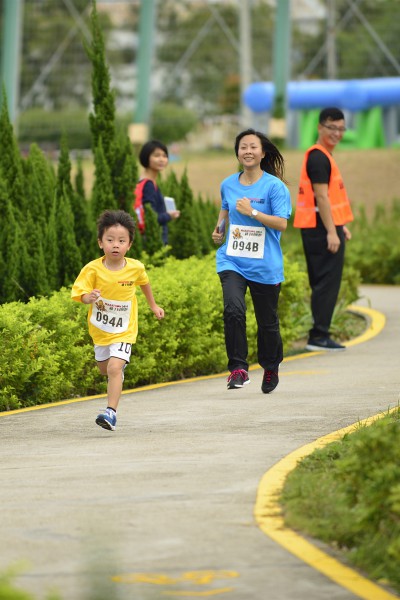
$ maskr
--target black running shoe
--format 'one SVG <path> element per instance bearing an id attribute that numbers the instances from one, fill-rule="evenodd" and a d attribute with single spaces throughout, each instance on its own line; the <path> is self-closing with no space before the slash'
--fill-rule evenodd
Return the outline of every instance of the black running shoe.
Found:
<path id="1" fill-rule="evenodd" d="M 332 340 L 332 339 L 328 337 L 326 338 L 310 338 L 305 348 L 310 351 L 317 351 L 321 350 L 330 351 L 342 351 L 346 350 L 346 347 Z"/>
<path id="2" fill-rule="evenodd" d="M 279 382 L 279 377 L 277 372 L 270 370 L 264 370 L 264 374 L 262 384 L 261 386 L 262 392 L 267 394 L 272 392 L 277 386 Z"/>
<path id="3" fill-rule="evenodd" d="M 241 388 L 250 382 L 249 376 L 247 371 L 243 369 L 236 369 L 232 371 L 227 380 L 227 389 L 232 389 Z"/>

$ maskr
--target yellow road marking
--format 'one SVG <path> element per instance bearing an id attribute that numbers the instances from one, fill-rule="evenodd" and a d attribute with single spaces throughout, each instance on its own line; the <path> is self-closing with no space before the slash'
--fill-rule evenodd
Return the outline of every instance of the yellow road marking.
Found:
<path id="1" fill-rule="evenodd" d="M 370 318 L 372 322 L 365 333 L 345 344 L 347 346 L 353 345 L 364 342 L 378 334 L 383 329 L 385 322 L 385 316 L 377 311 L 369 308 L 355 306 L 351 305 L 348 309 L 354 312 L 358 312 Z M 106 394 L 99 394 L 90 396 L 82 397 L 29 407 L 0 412 L 0 417 L 39 410 L 82 402 L 89 401 L 106 397 Z M 122 395 L 136 393 L 158 389 L 163 387 L 219 378 L 229 375 L 229 372 L 202 376 L 170 382 L 158 383 L 122 391 Z M 322 353 L 323 352 L 307 352 L 291 356 L 284 359 L 284 363 Z M 307 371 L 302 371 L 288 372 L 282 371 L 280 375 L 298 374 L 302 373 L 309 374 L 313 372 Z M 251 371 L 259 369 L 259 365 L 253 365 L 248 368 Z"/>
<path id="2" fill-rule="evenodd" d="M 142 583 L 164 586 L 169 585 L 175 585 L 180 582 L 186 585 L 204 586 L 212 584 L 215 580 L 219 579 L 234 578 L 239 577 L 239 572 L 230 570 L 204 570 L 202 571 L 193 571 L 185 572 L 178 576 L 173 576 L 163 573 L 130 573 L 113 576 L 112 580 L 119 583 L 135 584 Z M 225 587 L 198 591 L 196 590 L 166 590 L 159 592 L 163 595 L 186 597 L 209 597 L 227 593 L 233 591 L 235 587 Z"/>
<path id="3" fill-rule="evenodd" d="M 298 449 L 281 460 L 264 475 L 259 485 L 254 512 L 254 516 L 261 530 L 287 550 L 318 571 L 364 600 L 394 600 L 398 597 L 378 586 L 351 568 L 346 566 L 319 549 L 294 531 L 286 527 L 278 500 L 286 478 L 289 472 L 295 468 L 299 460 L 312 453 L 315 449 L 323 447 L 341 438 L 347 433 L 354 431 L 360 424 L 366 426 L 383 417 L 384 413 L 369 418 L 322 437 L 313 442 Z M 397 406 L 386 413 L 396 410 Z"/>
<path id="4" fill-rule="evenodd" d="M 323 447 L 341 438 L 347 433 L 353 431 L 361 424 L 366 426 L 385 415 L 381 414 L 369 418 L 322 437 L 313 442 L 298 449 L 281 460 L 264 475 L 259 485 L 254 512 L 255 518 L 261 530 L 287 550 L 318 571 L 364 600 L 394 600 L 398 597 L 385 590 L 351 568 L 344 565 L 318 548 L 291 529 L 285 527 L 284 521 L 278 500 L 286 478 L 289 472 L 295 468 L 299 460 L 312 453 L 315 449 Z M 371 320 L 366 332 L 345 344 L 350 346 L 364 342 L 378 335 L 384 327 L 386 320 L 384 314 L 372 309 L 352 306 L 348 308 L 365 315 Z M 313 352 L 308 354 L 291 357 L 287 360 L 290 360 L 323 353 Z M 390 411 L 396 410 L 397 406 Z"/>
<path id="5" fill-rule="evenodd" d="M 162 594 L 171 596 L 190 597 L 208 597 L 226 593 L 231 592 L 235 589 L 231 587 L 223 588 L 214 590 L 204 591 L 163 591 Z"/>
<path id="6" fill-rule="evenodd" d="M 354 429 L 355 425 L 348 427 L 323 437 L 310 444 L 306 445 L 292 453 L 280 461 L 262 477 L 259 487 L 254 512 L 256 520 L 261 530 L 290 552 L 343 587 L 350 590 L 357 596 L 365 600 L 395 600 L 399 597 L 393 595 L 328 555 L 303 538 L 294 531 L 284 527 L 283 520 L 277 498 L 287 475 L 295 466 L 299 460 L 316 449 L 334 441 L 343 436 L 346 431 Z M 379 334 L 385 326 L 386 319 L 383 314 L 373 309 L 351 305 L 348 310 L 359 313 L 369 318 L 370 323 L 365 333 L 344 344 L 348 347 L 365 342 Z M 0 417 L 25 412 L 102 398 L 105 394 L 68 400 L 4 412 L 0 412 Z M 214 375 L 203 376 L 172 382 L 151 385 L 124 391 L 123 394 L 134 393 L 161 388 L 166 386 L 205 380 L 222 377 L 229 373 L 222 373 Z M 307 352 L 287 357 L 283 362 L 289 362 L 323 353 L 324 352 Z M 379 415 L 361 422 L 367 424 L 384 415 Z M 256 370 L 259 366 L 253 365 L 248 370 Z M 230 587 L 222 589 L 230 592 Z M 292 374 L 297 372 L 286 373 Z"/>

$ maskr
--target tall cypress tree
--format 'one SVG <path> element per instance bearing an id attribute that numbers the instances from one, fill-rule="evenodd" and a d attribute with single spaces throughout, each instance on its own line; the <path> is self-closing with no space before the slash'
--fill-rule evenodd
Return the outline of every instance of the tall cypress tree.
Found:
<path id="1" fill-rule="evenodd" d="M 208 220 L 206 212 L 206 205 L 202 202 L 201 198 L 199 198 L 193 202 L 193 210 L 198 229 L 199 247 L 202 255 L 208 254 L 212 247 L 213 242 L 211 236 L 211 231 L 208 227 Z"/>
<path id="2" fill-rule="evenodd" d="M 70 161 L 68 145 L 66 135 L 67 134 L 63 133 L 61 138 L 60 145 L 60 151 L 58 163 L 57 174 L 56 195 L 59 200 L 61 199 L 64 193 L 68 193 L 69 198 L 71 198 L 73 191 L 71 180 L 71 161 Z"/>
<path id="3" fill-rule="evenodd" d="M 95 178 L 92 193 L 92 198 L 91 202 L 92 208 L 92 217 L 96 223 L 98 217 L 103 211 L 108 209 L 113 210 L 117 209 L 117 204 L 113 192 L 109 166 L 108 165 L 103 150 L 101 138 L 95 152 Z"/>
<path id="4" fill-rule="evenodd" d="M 25 297 L 21 290 L 21 257 L 25 243 L 18 224 L 13 206 L 10 201 L 6 185 L 0 175 L 0 212 L 1 216 L 0 239 L 0 303 L 11 302 Z"/>
<path id="5" fill-rule="evenodd" d="M 114 161 L 112 168 L 111 178 L 113 183 L 113 191 L 119 208 L 132 214 L 133 194 L 138 178 L 138 168 L 136 159 L 133 153 L 132 145 L 127 135 L 119 132 L 116 139 L 115 148 Z"/>
<path id="6" fill-rule="evenodd" d="M 65 189 L 62 197 L 58 199 L 57 206 L 57 219 L 56 223 L 58 243 L 60 248 L 59 273 L 61 286 L 68 286 L 75 280 L 77 275 L 82 267 L 82 260 L 79 248 L 76 243 L 74 228 L 74 219 L 70 204 L 69 195 Z"/>
<path id="7" fill-rule="evenodd" d="M 54 180 L 49 176 L 50 168 L 43 163 L 43 156 L 40 150 L 36 144 L 31 144 L 29 155 L 25 163 L 24 171 L 25 173 L 25 184 L 28 196 L 30 200 L 29 205 L 29 209 L 36 224 L 40 225 L 40 231 L 42 234 L 46 227 L 51 199 L 54 194 Z"/>
<path id="8" fill-rule="evenodd" d="M 51 290 L 48 284 L 47 274 L 43 248 L 42 243 L 42 229 L 40 224 L 34 219 L 30 209 L 25 216 L 25 221 L 24 234 L 27 251 L 23 261 L 22 270 L 23 274 L 22 279 L 22 286 L 27 296 L 30 297 L 38 295 L 47 295 Z"/>
<path id="9" fill-rule="evenodd" d="M 90 20 L 90 26 L 92 37 L 90 46 L 86 45 L 86 50 L 93 67 L 92 74 L 92 88 L 93 112 L 89 115 L 89 119 L 92 136 L 92 146 L 94 154 L 101 140 L 106 161 L 111 171 L 113 171 L 114 157 L 115 127 L 115 95 L 110 86 L 110 74 L 105 58 L 105 50 L 104 41 L 101 29 L 95 0 L 92 0 L 92 8 Z"/>
<path id="10" fill-rule="evenodd" d="M 10 201 L 14 207 L 21 211 L 22 216 L 27 207 L 22 162 L 18 146 L 9 117 L 5 88 L 3 86 L 3 98 L 0 115 L 0 138 L 1 142 L 0 163 L 0 172 L 6 184 Z"/>
<path id="11" fill-rule="evenodd" d="M 160 181 L 160 188 L 164 196 L 169 196 L 174 198 L 176 203 L 177 208 L 180 209 L 180 185 L 175 172 L 171 170 L 166 178 Z"/>
<path id="12" fill-rule="evenodd" d="M 48 215 L 48 219 L 45 232 L 44 241 L 44 252 L 46 263 L 48 283 L 51 290 L 58 290 L 61 286 L 61 278 L 59 265 L 60 261 L 60 254 L 62 250 L 59 245 L 57 230 L 57 218 L 56 214 L 57 210 L 57 201 L 54 193 L 51 209 Z"/>
<path id="13" fill-rule="evenodd" d="M 86 201 L 86 197 L 84 183 L 84 175 L 81 156 L 79 156 L 77 160 L 77 168 L 74 180 L 74 188 L 77 195 L 81 198 Z"/>
<path id="14" fill-rule="evenodd" d="M 153 256 L 157 252 L 163 248 L 162 233 L 161 228 L 158 222 L 158 217 L 155 211 L 151 207 L 148 203 L 144 203 L 145 217 L 145 232 L 143 240 L 143 245 L 145 250 L 149 256 Z"/>
<path id="15" fill-rule="evenodd" d="M 71 206 L 74 216 L 75 235 L 81 254 L 82 260 L 84 264 L 93 259 L 96 254 L 94 253 L 95 231 L 95 225 L 93 221 L 90 217 L 90 206 L 86 199 L 83 184 L 83 173 L 81 164 L 79 161 L 78 170 L 75 180 L 75 189 L 71 197 Z"/>
<path id="16" fill-rule="evenodd" d="M 132 215 L 135 221 L 135 233 L 133 242 L 130 250 L 128 256 L 136 259 L 140 259 L 142 255 L 143 251 L 143 240 L 142 236 L 139 231 L 138 224 L 138 220 L 135 211 L 132 211 Z"/>
<path id="17" fill-rule="evenodd" d="M 193 194 L 189 186 L 186 169 L 182 176 L 180 184 L 180 209 L 181 213 L 179 219 L 176 220 L 171 235 L 172 254 L 179 259 L 187 258 L 193 255 L 201 256 L 201 249 L 199 241 L 199 232 L 193 208 Z"/>

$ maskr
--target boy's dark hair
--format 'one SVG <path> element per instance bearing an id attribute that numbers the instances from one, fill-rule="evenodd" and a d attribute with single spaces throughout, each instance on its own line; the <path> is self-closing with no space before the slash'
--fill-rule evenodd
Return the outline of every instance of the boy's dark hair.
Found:
<path id="1" fill-rule="evenodd" d="M 115 225 L 120 225 L 124 227 L 128 230 L 129 234 L 130 242 L 133 242 L 134 237 L 135 233 L 135 222 L 132 216 L 128 213 L 122 210 L 106 210 L 98 217 L 97 223 L 98 239 L 101 240 L 106 230 Z"/>
<path id="2" fill-rule="evenodd" d="M 335 107 L 329 107 L 322 110 L 319 115 L 319 124 L 323 124 L 328 120 L 336 121 L 339 120 L 343 120 L 345 119 L 344 114 L 341 110 Z"/>
<path id="3" fill-rule="evenodd" d="M 156 149 L 160 149 L 164 151 L 168 158 L 168 150 L 165 144 L 157 140 L 151 140 L 144 144 L 140 151 L 139 156 L 139 160 L 141 164 L 144 168 L 149 168 L 149 160 L 150 156 Z"/>
<path id="4" fill-rule="evenodd" d="M 238 152 L 241 139 L 245 136 L 250 135 L 255 135 L 260 139 L 263 151 L 265 152 L 265 156 L 261 161 L 260 166 L 262 170 L 275 176 L 285 182 L 284 173 L 284 161 L 283 157 L 276 146 L 262 133 L 250 128 L 237 135 L 235 142 L 235 153 L 238 158 Z"/>

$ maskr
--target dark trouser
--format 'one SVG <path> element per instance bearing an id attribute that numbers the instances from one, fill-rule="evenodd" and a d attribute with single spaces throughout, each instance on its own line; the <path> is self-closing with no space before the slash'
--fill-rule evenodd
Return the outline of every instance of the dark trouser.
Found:
<path id="1" fill-rule="evenodd" d="M 236 369 L 243 369 L 248 370 L 248 364 L 247 360 L 248 350 L 246 331 L 246 309 L 245 296 L 247 288 L 249 287 L 253 302 L 258 329 L 257 343 L 258 347 L 258 362 L 264 369 L 278 371 L 279 365 L 283 359 L 282 339 L 280 334 L 278 313 L 277 312 L 278 302 L 281 285 L 273 285 L 263 284 L 248 280 L 236 272 L 227 270 L 219 273 L 223 291 L 225 340 L 228 359 L 228 368 L 231 372 Z"/>
<path id="2" fill-rule="evenodd" d="M 311 291 L 311 308 L 313 319 L 313 326 L 309 333 L 309 338 L 324 337 L 329 336 L 329 331 L 336 302 L 338 297 L 343 271 L 345 248 L 345 240 L 343 226 L 337 226 L 336 230 L 341 242 L 337 254 L 327 250 L 327 232 L 318 214 L 317 228 L 301 229 L 302 241 L 307 264 L 308 274 Z"/>

